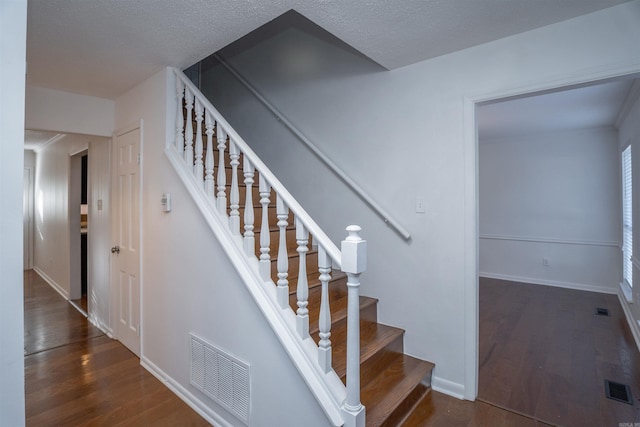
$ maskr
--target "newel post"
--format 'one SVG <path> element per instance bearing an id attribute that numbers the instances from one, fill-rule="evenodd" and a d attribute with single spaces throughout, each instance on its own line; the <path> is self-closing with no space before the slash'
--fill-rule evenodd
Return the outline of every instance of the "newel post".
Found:
<path id="1" fill-rule="evenodd" d="M 362 228 L 356 225 L 351 225 L 346 228 L 349 234 L 341 244 L 342 260 L 342 271 L 347 273 L 348 300 L 347 323 L 347 357 L 346 382 L 347 394 L 343 409 L 345 416 L 345 427 L 365 427 L 365 408 L 360 401 L 360 327 L 359 298 L 360 274 L 366 270 L 366 241 L 361 238 L 359 234 Z"/>

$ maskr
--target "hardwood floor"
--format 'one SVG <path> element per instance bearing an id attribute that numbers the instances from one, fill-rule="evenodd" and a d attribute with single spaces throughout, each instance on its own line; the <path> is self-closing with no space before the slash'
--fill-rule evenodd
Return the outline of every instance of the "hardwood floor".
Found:
<path id="1" fill-rule="evenodd" d="M 34 270 L 26 270 L 24 274 L 24 324 L 25 356 L 42 351 L 86 340 L 104 334 L 94 326 L 48 284 Z"/>
<path id="2" fill-rule="evenodd" d="M 528 417 L 511 412 L 480 401 L 473 402 L 460 400 L 437 392 L 432 391 L 429 396 L 425 397 L 417 406 L 409 417 L 399 427 L 510 427 L 540 427 L 549 425 L 535 420 Z"/>
<path id="3" fill-rule="evenodd" d="M 410 416 L 399 424 L 403 427 L 511 426 L 536 427 L 551 425 L 609 426 L 618 427 L 619 423 L 639 421 L 638 403 L 640 380 L 638 354 L 629 332 L 611 335 L 611 325 L 623 330 L 626 325 L 615 296 L 565 291 L 537 296 L 540 290 L 550 291 L 555 288 L 525 286 L 521 291 L 515 284 L 489 283 L 483 279 L 480 288 L 481 310 L 481 398 L 488 400 L 501 396 L 504 403 L 492 402 L 525 413 L 515 406 L 535 410 L 527 416 L 480 401 L 473 402 L 463 401 L 432 391 L 418 402 Z M 33 271 L 26 271 L 25 276 L 25 375 L 27 426 L 67 426 L 90 425 L 119 426 L 207 426 L 205 421 L 139 364 L 139 359 L 118 342 L 107 337 L 89 323 Z M 602 389 L 603 377 L 631 384 L 636 407 L 604 399 Z M 595 306 L 604 306 L 611 311 L 611 318 L 594 317 Z M 573 374 L 578 376 L 578 388 L 571 391 Z M 544 308 L 532 306 L 537 300 Z M 564 355 L 549 346 L 568 352 Z M 515 351 L 509 357 L 505 349 Z M 585 367 L 591 367 L 596 370 L 589 373 Z M 550 380 L 559 381 L 553 386 Z"/>
<path id="4" fill-rule="evenodd" d="M 554 424 L 565 426 L 617 426 L 621 423 L 640 422 L 640 355 L 627 324 L 617 296 L 604 294 L 480 278 L 480 298 L 479 399 Z M 605 379 L 629 385 L 634 399 L 633 406 L 605 398 L 604 383 Z M 608 308 L 610 316 L 596 316 L 596 307 Z"/>
<path id="5" fill-rule="evenodd" d="M 25 360 L 26 426 L 72 426 L 91 425 L 114 426 L 208 426 L 209 424 L 141 366 L 138 358 L 117 341 L 112 340 L 87 322 L 86 318 L 59 295 L 33 271 L 27 271 L 24 276 L 25 286 Z"/>

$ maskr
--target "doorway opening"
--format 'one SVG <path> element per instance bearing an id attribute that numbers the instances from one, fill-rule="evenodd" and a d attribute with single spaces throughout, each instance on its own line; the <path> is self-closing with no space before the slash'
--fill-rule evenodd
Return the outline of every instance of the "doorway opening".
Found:
<path id="1" fill-rule="evenodd" d="M 88 150 L 84 150 L 71 156 L 70 161 L 69 190 L 70 273 L 70 286 L 69 299 L 70 303 L 86 316 L 88 316 L 88 303 L 87 299 L 88 291 L 88 228 L 89 215 L 88 206 Z"/>
<path id="2" fill-rule="evenodd" d="M 478 309 L 478 399 L 543 421 L 576 424 L 587 414 L 589 419 L 599 419 L 602 424 L 613 422 L 592 411 L 602 405 L 606 397 L 599 394 L 602 373 L 594 355 L 612 353 L 611 364 L 631 363 L 634 370 L 640 368 L 640 357 L 614 362 L 614 350 L 603 344 L 607 337 L 624 337 L 615 341 L 626 354 L 637 352 L 618 298 L 622 269 L 620 248 L 621 210 L 620 142 L 617 129 L 628 110 L 630 95 L 638 86 L 632 75 L 620 78 L 476 104 L 477 201 Z M 594 309 L 604 305 L 621 321 L 594 316 Z M 604 412 L 620 417 L 625 415 L 612 409 Z M 599 382 L 593 388 L 587 381 Z"/>

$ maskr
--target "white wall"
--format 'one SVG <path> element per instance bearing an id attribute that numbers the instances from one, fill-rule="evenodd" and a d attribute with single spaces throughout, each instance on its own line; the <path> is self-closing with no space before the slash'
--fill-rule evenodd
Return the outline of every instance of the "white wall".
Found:
<path id="1" fill-rule="evenodd" d="M 27 168 L 35 168 L 36 161 L 35 152 L 32 150 L 24 150 L 24 167 Z"/>
<path id="2" fill-rule="evenodd" d="M 142 225 L 141 230 L 142 338 L 141 359 L 144 365 L 168 382 L 169 386 L 198 406 L 202 412 L 219 425 L 242 425 L 242 423 L 190 385 L 190 362 L 189 333 L 193 333 L 251 365 L 252 415 L 255 425 L 294 425 L 303 419 L 305 425 L 327 425 L 327 419 L 275 336 L 221 247 L 173 170 L 164 153 L 165 141 L 173 139 L 174 113 L 167 113 L 166 102 L 174 102 L 175 90 L 167 72 L 163 70 L 116 100 L 116 128 L 122 128 L 143 119 L 142 178 Z M 172 211 L 164 214 L 160 201 L 163 192 L 172 192 Z M 286 410 L 283 405 L 283 396 L 286 401 Z"/>
<path id="3" fill-rule="evenodd" d="M 634 286 L 631 295 L 631 303 L 628 302 L 626 297 L 622 291 L 618 294 L 632 329 L 637 344 L 640 349 L 640 256 L 638 255 L 640 252 L 640 89 L 635 94 L 636 98 L 625 118 L 619 127 L 619 143 L 621 149 L 631 143 L 632 149 L 632 185 L 633 191 L 632 195 L 633 223 L 633 280 Z"/>
<path id="4" fill-rule="evenodd" d="M 210 99 L 337 243 L 345 236 L 344 227 L 351 223 L 360 224 L 369 243 L 369 270 L 363 275 L 361 293 L 379 298 L 379 320 L 407 329 L 404 346 L 408 353 L 435 362 L 434 387 L 452 394 L 474 399 L 476 394 L 475 371 L 477 364 L 477 240 L 475 119 L 471 103 L 640 70 L 640 2 L 634 2 L 395 70 L 386 73 L 360 57 L 295 29 L 279 32 L 255 47 L 230 57 L 230 62 L 278 109 L 412 233 L 411 242 L 404 242 L 334 177 L 315 158 L 273 120 L 271 116 L 219 66 L 210 72 L 211 81 L 204 86 Z M 425 197 L 427 214 L 414 213 L 415 196 Z M 303 50 L 307 61 L 292 61 Z"/>
<path id="5" fill-rule="evenodd" d="M 479 231 L 480 235 L 479 268 L 481 276 L 613 293 L 617 293 L 621 266 L 619 233 L 620 227 L 619 169 L 617 132 L 614 128 L 602 129 L 588 129 L 527 135 L 497 140 L 485 140 L 479 134 Z M 548 258 L 549 266 L 543 266 L 543 258 Z"/>
<path id="6" fill-rule="evenodd" d="M 26 44 L 26 28 L 27 0 L 7 0 L 0 2 L 0 102 L 0 186 L 0 268 L 0 419 L 7 425 L 22 427 L 25 423 L 24 376 L 23 300 L 22 253 L 22 184 L 23 171 L 24 119 L 24 99 Z"/>
<path id="7" fill-rule="evenodd" d="M 106 331 L 111 331 L 110 308 L 110 262 L 112 241 L 111 237 L 110 186 L 111 173 L 110 166 L 111 140 L 106 138 L 93 138 L 89 141 L 88 164 L 88 249 L 88 299 L 89 319 L 96 325 Z"/>
<path id="8" fill-rule="evenodd" d="M 70 232 L 71 228 L 69 210 L 69 192 L 71 155 L 91 147 L 95 149 L 98 144 L 108 145 L 108 139 L 103 137 L 82 135 L 66 135 L 54 143 L 46 145 L 36 153 L 37 164 L 35 178 L 35 208 L 34 269 L 67 299 L 70 295 Z M 109 189 L 109 174 L 101 173 L 91 174 L 91 186 L 103 193 Z M 108 162 L 108 157 L 102 158 L 104 149 L 98 149 L 96 161 Z M 105 288 L 106 282 L 102 279 L 96 283 L 97 289 Z M 104 253 L 96 253 L 98 259 L 104 259 Z M 102 235 L 109 234 L 108 224 Z M 108 308 L 108 300 L 102 302 Z M 79 222 L 76 227 L 79 235 Z M 90 149 L 89 156 L 93 157 Z M 98 229 L 94 224 L 93 229 Z"/>
<path id="9" fill-rule="evenodd" d="M 33 86 L 26 86 L 26 107 L 25 128 L 36 130 L 50 130 L 65 133 L 75 133 L 111 137 L 114 123 L 114 101 L 106 99 L 60 91 L 52 89 Z"/>
<path id="10" fill-rule="evenodd" d="M 26 223 L 23 223 L 24 228 L 23 233 L 24 255 L 25 253 L 23 269 L 26 270 L 33 268 L 33 243 L 34 229 L 33 224 L 34 214 L 34 184 L 36 160 L 35 152 L 32 150 L 24 150 L 24 168 L 29 170 L 29 176 L 28 193 L 24 194 L 24 204 L 23 209 L 27 208 L 29 217 Z"/>

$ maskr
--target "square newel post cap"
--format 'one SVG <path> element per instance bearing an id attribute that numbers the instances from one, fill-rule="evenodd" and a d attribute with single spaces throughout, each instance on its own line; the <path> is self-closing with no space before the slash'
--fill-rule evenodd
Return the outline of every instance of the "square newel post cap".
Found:
<path id="1" fill-rule="evenodd" d="M 347 273 L 358 274 L 366 270 L 366 262 L 367 242 L 360 237 L 359 233 L 362 228 L 356 225 L 351 225 L 346 228 L 349 234 L 346 239 L 342 241 L 341 245 L 342 259 L 342 271 Z"/>

